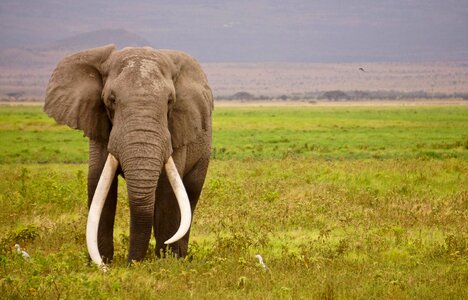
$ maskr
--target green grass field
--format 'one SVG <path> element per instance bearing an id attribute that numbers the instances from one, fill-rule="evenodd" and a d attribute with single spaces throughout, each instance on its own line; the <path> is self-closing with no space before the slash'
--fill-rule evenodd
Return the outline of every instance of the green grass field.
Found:
<path id="1" fill-rule="evenodd" d="M 88 262 L 85 242 L 86 204 L 87 141 L 80 132 L 57 125 L 36 107 L 0 107 L 0 298 L 9 299 L 37 298 L 42 299 L 120 299 L 173 298 L 218 299 L 328 299 L 371 298 L 464 299 L 468 293 L 468 106 L 413 106 L 363 107 L 347 106 L 325 107 L 299 107 L 221 107 L 216 109 L 213 118 L 214 132 L 213 157 L 202 197 L 194 217 L 189 257 L 183 260 L 171 258 L 159 259 L 150 250 L 145 261 L 127 268 L 125 259 L 128 245 L 129 212 L 124 181 L 120 184 L 115 236 L 116 256 L 109 273 L 103 274 Z M 14 251 L 14 243 L 19 243 L 32 257 L 28 261 Z M 255 254 L 263 255 L 267 270 L 258 263 Z"/>

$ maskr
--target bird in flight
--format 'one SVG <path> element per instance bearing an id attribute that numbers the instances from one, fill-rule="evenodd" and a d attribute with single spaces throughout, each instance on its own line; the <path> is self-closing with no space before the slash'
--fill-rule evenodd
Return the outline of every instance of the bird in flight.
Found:
<path id="1" fill-rule="evenodd" d="M 359 70 L 363 72 L 367 72 L 363 69 L 365 68 L 360 67 Z"/>

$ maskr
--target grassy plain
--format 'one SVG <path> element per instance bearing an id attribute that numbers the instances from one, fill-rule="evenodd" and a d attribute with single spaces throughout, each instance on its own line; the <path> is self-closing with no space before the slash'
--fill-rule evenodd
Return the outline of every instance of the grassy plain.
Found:
<path id="1" fill-rule="evenodd" d="M 150 251 L 147 260 L 127 268 L 125 261 L 128 240 L 129 214 L 124 181 L 120 184 L 115 238 L 116 256 L 109 273 L 103 274 L 88 264 L 85 242 L 87 141 L 80 132 L 57 125 L 43 114 L 40 107 L 0 107 L 0 298 L 82 298 L 105 299 L 112 298 L 139 299 L 143 298 L 248 299 L 386 298 L 463 299 L 468 293 L 468 106 L 365 107 L 353 106 L 323 107 L 220 107 L 215 110 L 213 157 L 204 191 L 194 218 L 189 258 L 182 260 L 170 258 L 158 260 Z M 21 244 L 33 258 L 27 260 L 16 254 L 12 247 L 16 243 Z M 254 257 L 257 253 L 262 255 L 268 268 L 263 268 Z"/>

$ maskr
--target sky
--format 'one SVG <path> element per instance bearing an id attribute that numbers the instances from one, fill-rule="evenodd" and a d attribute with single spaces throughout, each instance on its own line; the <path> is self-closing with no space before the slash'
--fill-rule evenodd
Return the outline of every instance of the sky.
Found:
<path id="1" fill-rule="evenodd" d="M 112 1 L 92 0 L 0 0 L 0 47 L 5 48 L 43 45 L 78 34 L 101 29 L 122 28 L 142 36 L 155 47 L 183 50 L 206 62 L 263 62 L 267 61 L 312 62 L 393 61 L 427 61 L 468 60 L 468 0 L 395 0 L 389 1 L 351 0 L 345 1 L 267 0 L 234 1 L 218 0 L 184 1 L 180 0 L 166 1 L 137 0 L 131 1 L 116 0 Z"/>

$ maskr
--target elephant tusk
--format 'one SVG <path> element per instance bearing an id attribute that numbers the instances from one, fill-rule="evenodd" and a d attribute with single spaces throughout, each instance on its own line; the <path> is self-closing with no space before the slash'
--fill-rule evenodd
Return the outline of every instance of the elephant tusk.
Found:
<path id="1" fill-rule="evenodd" d="M 96 189 L 89 211 L 87 223 L 86 234 L 87 247 L 90 257 L 97 265 L 105 270 L 105 267 L 99 252 L 97 240 L 98 238 L 98 231 L 99 223 L 104 204 L 118 166 L 118 161 L 113 155 L 109 153 Z"/>
<path id="2" fill-rule="evenodd" d="M 165 167 L 168 178 L 176 196 L 177 200 L 180 210 L 181 220 L 179 228 L 175 234 L 169 239 L 164 244 L 171 244 L 177 241 L 183 237 L 187 233 L 190 228 L 191 222 L 191 208 L 187 193 L 184 186 L 174 162 L 171 155 L 166 163 Z"/>

